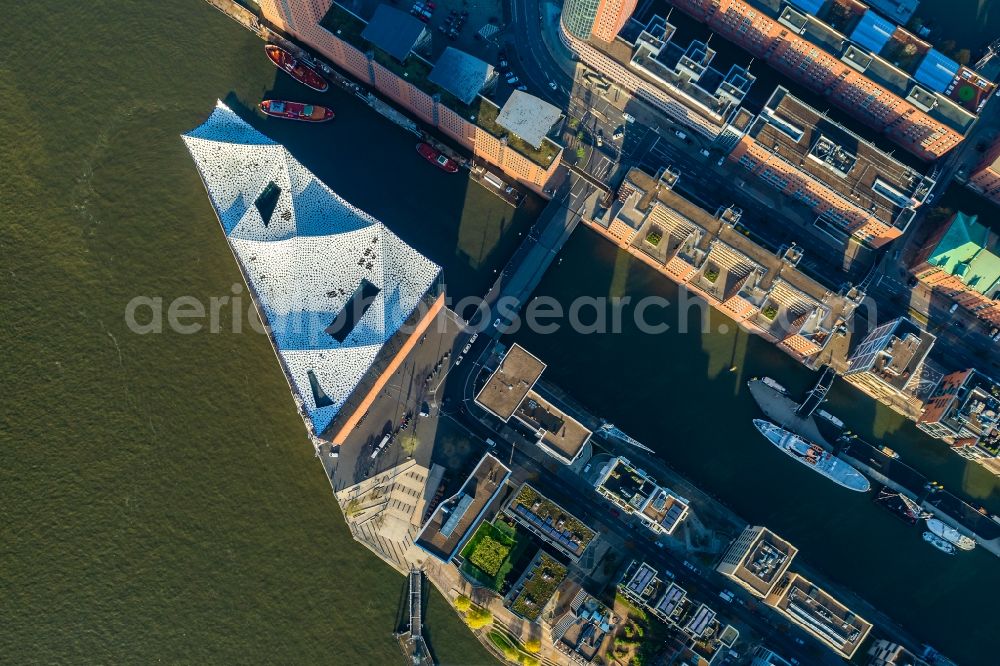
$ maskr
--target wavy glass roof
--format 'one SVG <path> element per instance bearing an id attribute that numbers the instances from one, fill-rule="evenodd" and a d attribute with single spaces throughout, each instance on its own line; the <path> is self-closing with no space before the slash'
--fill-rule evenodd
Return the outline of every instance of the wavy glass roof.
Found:
<path id="1" fill-rule="evenodd" d="M 322 433 L 368 370 L 383 344 L 399 329 L 437 279 L 440 268 L 394 235 L 381 222 L 346 202 L 291 156 L 288 150 L 251 127 L 220 101 L 206 122 L 183 136 L 233 251 L 271 332 L 291 387 L 311 421 L 314 433 Z"/>

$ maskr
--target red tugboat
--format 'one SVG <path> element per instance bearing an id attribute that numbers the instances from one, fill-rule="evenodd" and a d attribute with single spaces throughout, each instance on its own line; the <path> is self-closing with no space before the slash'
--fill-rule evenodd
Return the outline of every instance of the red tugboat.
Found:
<path id="1" fill-rule="evenodd" d="M 421 142 L 416 145 L 417 152 L 428 161 L 434 164 L 443 170 L 449 173 L 456 173 L 459 169 L 459 164 L 428 144 Z"/>
<path id="2" fill-rule="evenodd" d="M 324 106 L 277 100 L 264 100 L 258 105 L 261 111 L 268 116 L 308 122 L 324 122 L 334 118 L 334 111 Z"/>
<path id="3" fill-rule="evenodd" d="M 280 69 L 301 83 L 319 92 L 325 92 L 329 86 L 328 82 L 312 68 L 300 62 L 288 52 L 275 45 L 267 44 L 265 48 L 266 53 L 272 62 Z"/>

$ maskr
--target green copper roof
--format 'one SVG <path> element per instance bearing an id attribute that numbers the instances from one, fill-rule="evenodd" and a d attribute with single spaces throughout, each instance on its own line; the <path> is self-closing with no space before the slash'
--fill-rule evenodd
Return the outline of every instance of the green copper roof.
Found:
<path id="1" fill-rule="evenodd" d="M 960 212 L 955 215 L 948 229 L 928 259 L 929 263 L 937 266 L 946 272 L 959 278 L 967 287 L 985 295 L 991 295 L 1000 282 L 1000 258 L 993 251 L 989 229 L 978 223 L 976 216 L 970 216 Z"/>

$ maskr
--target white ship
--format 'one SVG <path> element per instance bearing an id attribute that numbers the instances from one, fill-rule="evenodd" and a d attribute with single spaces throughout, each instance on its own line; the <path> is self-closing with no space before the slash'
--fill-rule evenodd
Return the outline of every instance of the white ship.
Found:
<path id="1" fill-rule="evenodd" d="M 838 459 L 821 447 L 806 440 L 765 420 L 755 418 L 753 423 L 762 434 L 778 448 L 797 461 L 845 488 L 859 492 L 866 492 L 871 488 L 867 478 L 847 463 Z"/>
<path id="2" fill-rule="evenodd" d="M 951 555 L 955 554 L 955 547 L 949 542 L 942 538 L 935 535 L 930 532 L 923 532 L 923 539 L 939 550 L 947 554 Z"/>
<path id="3" fill-rule="evenodd" d="M 976 542 L 971 538 L 962 534 L 957 530 L 947 525 L 940 520 L 935 518 L 930 518 L 926 520 L 927 528 L 932 534 L 945 540 L 961 550 L 971 550 L 975 548 Z"/>

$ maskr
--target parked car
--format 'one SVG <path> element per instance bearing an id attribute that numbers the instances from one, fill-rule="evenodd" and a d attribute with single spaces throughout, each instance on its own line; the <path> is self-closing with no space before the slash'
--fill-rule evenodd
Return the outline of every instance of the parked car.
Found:
<path id="1" fill-rule="evenodd" d="M 623 112 L 622 117 L 629 123 L 634 123 L 636 119 L 635 118 L 634 116 L 626 112 Z"/>
<path id="2" fill-rule="evenodd" d="M 558 88 L 557 84 L 553 81 L 548 81 L 548 86 L 553 90 L 557 90 Z"/>
<path id="3" fill-rule="evenodd" d="M 513 85 L 519 82 L 519 78 L 515 75 L 511 75 L 507 80 L 507 84 Z"/>
<path id="4" fill-rule="evenodd" d="M 710 153 L 708 149 L 703 148 L 699 150 L 700 154 L 704 156 L 705 157 L 709 157 Z"/>
<path id="5" fill-rule="evenodd" d="M 517 87 L 516 89 L 520 91 L 527 91 L 528 89 L 526 85 L 523 84 L 518 86 Z"/>
<path id="6" fill-rule="evenodd" d="M 718 166 L 722 166 L 724 163 L 726 159 L 726 156 L 724 155 L 718 160 L 717 165 Z"/>
<path id="7" fill-rule="evenodd" d="M 505 59 L 501 59 L 499 62 L 499 66 L 502 68 L 507 68 L 508 66 L 508 61 Z"/>
<path id="8" fill-rule="evenodd" d="M 680 139 L 685 140 L 687 139 L 687 137 L 686 133 L 681 130 L 674 130 L 674 135 Z"/>
<path id="9" fill-rule="evenodd" d="M 621 140 L 624 136 L 624 126 L 619 126 L 614 132 L 612 136 L 614 140 Z"/>
<path id="10" fill-rule="evenodd" d="M 603 147 L 603 130 L 598 129 L 595 138 L 597 147 Z"/>

